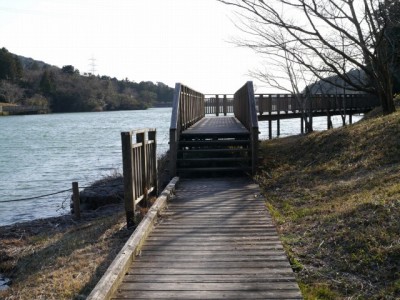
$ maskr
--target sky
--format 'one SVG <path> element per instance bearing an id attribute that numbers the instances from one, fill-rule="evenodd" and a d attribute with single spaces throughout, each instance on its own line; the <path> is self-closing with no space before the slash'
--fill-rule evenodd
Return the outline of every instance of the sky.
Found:
<path id="1" fill-rule="evenodd" d="M 43 61 L 56 66 L 73 65 L 82 74 L 93 69 L 92 63 L 96 64 L 94 73 L 138 82 L 143 81 L 162 82 L 172 87 L 178 81 L 204 94 L 223 93 L 233 93 L 249 80 L 253 80 L 257 92 L 263 92 L 262 84 L 248 75 L 249 71 L 259 68 L 260 58 L 250 49 L 238 47 L 231 42 L 241 34 L 234 24 L 232 8 L 214 0 L 0 0 L 0 47 L 5 47 L 12 53 Z"/>

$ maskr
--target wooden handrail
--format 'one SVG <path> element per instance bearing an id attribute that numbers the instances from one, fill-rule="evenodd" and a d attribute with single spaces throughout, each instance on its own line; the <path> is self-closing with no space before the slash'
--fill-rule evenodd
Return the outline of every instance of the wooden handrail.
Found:
<path id="1" fill-rule="evenodd" d="M 254 94 L 253 84 L 250 80 L 241 88 L 234 94 L 234 98 L 233 107 L 235 117 L 248 129 L 250 133 L 251 145 L 252 167 L 252 174 L 255 174 L 256 170 L 258 154 L 258 137 L 259 131 L 258 126 L 258 122 L 256 110 L 256 104 Z"/>
<path id="2" fill-rule="evenodd" d="M 205 116 L 204 95 L 180 83 L 176 83 L 175 87 L 171 119 L 170 132 L 170 176 L 172 177 L 176 175 L 176 167 L 178 140 L 181 132 L 197 122 Z"/>
<path id="3" fill-rule="evenodd" d="M 313 95 L 306 97 L 305 95 L 285 94 L 259 94 L 255 94 L 256 110 L 259 115 L 263 115 L 265 113 L 296 113 L 309 110 L 311 108 L 315 111 L 348 111 L 352 109 L 354 111 L 363 111 L 371 109 L 380 105 L 379 99 L 376 96 L 368 94 L 329 94 Z M 217 115 L 216 100 L 218 98 L 224 98 L 224 103 L 222 106 L 224 113 L 233 113 L 233 94 L 205 94 L 205 113 L 210 114 Z M 221 101 L 220 99 L 218 111 L 221 112 Z"/>
<path id="4" fill-rule="evenodd" d="M 376 96 L 368 94 L 317 94 L 306 96 L 302 94 L 298 95 L 292 94 L 257 94 L 256 99 L 258 103 L 258 111 L 261 116 L 264 113 L 274 113 L 283 112 L 287 113 L 292 112 L 311 111 L 329 111 L 364 110 L 371 109 L 380 105 L 379 100 Z"/>
<path id="5" fill-rule="evenodd" d="M 156 129 L 142 129 L 126 132 L 121 132 L 122 150 L 124 186 L 124 198 L 127 223 L 127 227 L 135 226 L 135 213 L 137 204 L 143 200 L 147 206 L 148 197 L 149 193 L 153 192 L 157 195 L 157 167 L 156 144 Z M 136 142 L 132 141 L 136 138 Z"/>
<path id="6" fill-rule="evenodd" d="M 205 114 L 210 114 L 218 116 L 219 116 L 221 112 L 225 116 L 228 114 L 233 114 L 233 94 L 205 94 Z"/>

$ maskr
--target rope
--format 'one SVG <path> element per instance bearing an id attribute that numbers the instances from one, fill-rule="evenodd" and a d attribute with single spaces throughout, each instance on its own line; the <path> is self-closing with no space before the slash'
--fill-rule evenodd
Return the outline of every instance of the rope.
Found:
<path id="1" fill-rule="evenodd" d="M 63 193 L 70 191 L 72 191 L 71 187 L 70 189 L 68 189 L 52 193 L 43 195 L 26 198 L 17 199 L 0 201 L 0 203 L 18 202 L 42 198 L 49 196 L 50 196 Z M 111 185 L 103 184 L 105 185 L 86 186 L 80 186 L 79 189 L 94 189 L 104 187 L 116 187 L 121 185 L 119 184 Z"/>
<path id="2" fill-rule="evenodd" d="M 25 198 L 10 200 L 0 201 L 0 203 L 15 202 L 30 200 L 41 198 L 49 196 L 63 193 L 69 191 L 71 191 L 71 189 L 66 189 L 68 190 L 65 190 L 57 192 L 44 195 L 37 196 L 33 197 Z"/>

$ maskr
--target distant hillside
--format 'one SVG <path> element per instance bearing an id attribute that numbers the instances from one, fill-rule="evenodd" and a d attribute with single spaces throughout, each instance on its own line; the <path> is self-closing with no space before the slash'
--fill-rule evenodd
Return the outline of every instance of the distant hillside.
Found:
<path id="1" fill-rule="evenodd" d="M 362 94 L 366 92 L 356 91 L 352 86 L 345 82 L 339 76 L 335 75 L 326 78 L 326 80 L 320 80 L 308 86 L 309 91 L 313 94 L 344 94 L 342 93 L 351 94 Z M 354 69 L 346 73 L 352 82 L 365 84 L 369 82 L 365 74 L 362 70 Z M 400 71 L 393 71 L 393 93 L 400 93 Z M 306 91 L 304 89 L 303 93 Z"/>
<path id="2" fill-rule="evenodd" d="M 365 92 L 361 92 L 356 90 L 338 76 L 336 75 L 332 76 L 326 78 L 326 80 L 320 80 L 315 83 L 308 86 L 309 92 L 312 94 L 365 94 Z M 352 82 L 365 84 L 367 81 L 367 79 L 364 72 L 360 70 L 354 69 L 347 73 L 347 75 L 351 80 Z"/>
<path id="3" fill-rule="evenodd" d="M 31 58 L 28 58 L 23 56 L 17 55 L 17 57 L 19 60 L 23 68 L 23 69 L 34 70 L 44 69 L 45 68 L 50 67 L 52 66 L 42 61 L 35 60 Z"/>
<path id="4" fill-rule="evenodd" d="M 120 80 L 106 76 L 97 76 L 90 74 L 81 75 L 78 69 L 71 65 L 66 65 L 60 68 L 48 64 L 44 62 L 10 53 L 3 47 L 0 51 L 0 102 L 16 104 L 41 106 L 48 108 L 53 112 L 82 112 L 89 111 L 122 110 L 144 109 L 155 106 L 171 106 L 174 90 L 161 82 L 154 83 L 150 81 L 135 82 L 127 80 Z"/>

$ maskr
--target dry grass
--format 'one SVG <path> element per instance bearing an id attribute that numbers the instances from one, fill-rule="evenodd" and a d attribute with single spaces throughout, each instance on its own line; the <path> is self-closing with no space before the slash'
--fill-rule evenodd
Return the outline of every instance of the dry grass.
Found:
<path id="1" fill-rule="evenodd" d="M 0 294 L 0 299 L 84 299 L 88 295 L 128 238 L 131 232 L 126 229 L 125 219 L 122 207 L 115 206 L 101 211 L 84 214 L 82 221 L 76 222 L 69 216 L 40 220 L 8 226 L 0 227 L 0 242 L 2 246 L 0 252 L 0 272 L 12 279 L 11 287 Z"/>
<path id="2" fill-rule="evenodd" d="M 323 132 L 318 132 L 302 137 L 292 137 L 267 141 L 262 144 L 263 162 L 258 178 L 262 186 L 267 199 L 267 205 L 273 214 L 293 267 L 296 272 L 305 299 L 400 299 L 400 112 L 388 116 L 375 118 L 346 127 Z"/>

